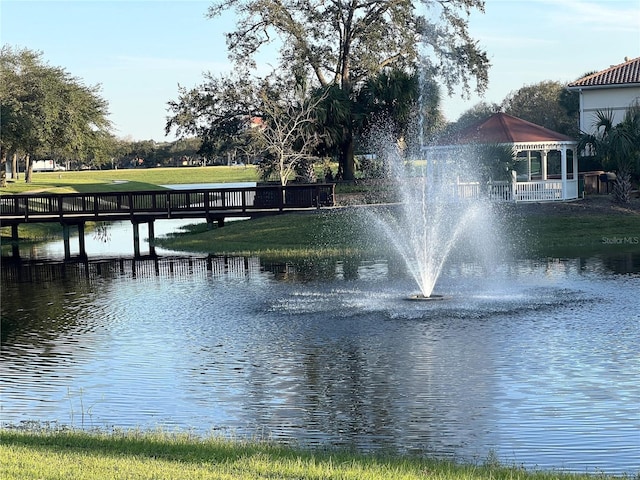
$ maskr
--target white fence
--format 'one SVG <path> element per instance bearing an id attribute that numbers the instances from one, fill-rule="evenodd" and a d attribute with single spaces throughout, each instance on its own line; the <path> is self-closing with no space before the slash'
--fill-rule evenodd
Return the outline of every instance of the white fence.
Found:
<path id="1" fill-rule="evenodd" d="M 571 199 L 578 198 L 578 180 L 566 180 L 564 183 L 566 189 L 563 196 L 563 180 L 548 180 L 546 181 L 516 182 L 515 202 L 528 202 L 547 201 Z"/>
<path id="2" fill-rule="evenodd" d="M 508 182 L 494 182 L 487 184 L 482 184 L 479 182 L 458 182 L 454 187 L 454 194 L 458 199 L 471 200 L 481 198 L 487 198 L 493 201 L 512 201 L 513 197 L 513 191 L 512 184 Z"/>
<path id="3" fill-rule="evenodd" d="M 537 202 L 542 201 L 553 201 L 578 198 L 578 180 L 566 180 L 566 191 L 563 197 L 563 182 L 560 180 L 547 180 L 545 181 L 515 182 L 494 182 L 482 185 L 478 182 L 458 182 L 456 186 L 458 191 L 454 192 L 458 199 L 474 199 L 485 197 L 493 201 Z"/>

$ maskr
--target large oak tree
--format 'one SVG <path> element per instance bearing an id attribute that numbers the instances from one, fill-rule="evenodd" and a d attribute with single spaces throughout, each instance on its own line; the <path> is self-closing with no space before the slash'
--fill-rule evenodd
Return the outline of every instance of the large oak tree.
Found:
<path id="1" fill-rule="evenodd" d="M 26 182 L 31 182 L 31 166 L 34 155 L 55 156 L 59 159 L 76 158 L 98 148 L 110 126 L 107 109 L 107 102 L 99 96 L 99 86 L 85 86 L 80 79 L 73 77 L 62 68 L 50 66 L 43 61 L 41 53 L 3 45 L 0 55 L 0 71 L 2 78 L 0 89 L 0 118 L 2 133 L 0 140 L 2 162 L 3 182 L 7 156 L 21 154 L 26 158 Z"/>
<path id="2" fill-rule="evenodd" d="M 212 19 L 227 11 L 233 11 L 238 19 L 235 30 L 227 34 L 227 44 L 230 56 L 240 72 L 256 67 L 256 53 L 264 46 L 275 43 L 279 49 L 279 73 L 288 72 L 293 76 L 308 72 L 319 87 L 337 86 L 347 98 L 355 101 L 355 95 L 367 80 L 379 74 L 386 68 L 411 71 L 420 68 L 439 78 L 451 95 L 458 84 L 465 93 L 469 92 L 474 80 L 476 92 L 482 93 L 487 86 L 489 61 L 486 54 L 471 37 L 468 30 L 468 18 L 472 10 L 484 11 L 484 0 L 220 0 L 214 2 L 207 12 Z M 354 179 L 354 122 L 344 126 L 338 151 L 344 179 Z"/>

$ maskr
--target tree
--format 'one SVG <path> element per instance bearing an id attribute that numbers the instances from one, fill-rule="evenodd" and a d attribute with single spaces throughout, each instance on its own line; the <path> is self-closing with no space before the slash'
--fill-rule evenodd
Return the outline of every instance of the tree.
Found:
<path id="1" fill-rule="evenodd" d="M 145 140 L 143 141 L 138 141 L 128 142 L 123 156 L 125 161 L 125 166 L 134 168 L 139 167 L 151 167 L 156 166 L 157 146 L 155 141 L 151 140 Z"/>
<path id="2" fill-rule="evenodd" d="M 72 160 L 67 161 L 67 168 L 94 168 L 98 169 L 107 168 L 113 168 L 115 165 L 115 161 L 120 153 L 120 147 L 121 143 L 115 136 L 108 132 L 102 131 L 95 131 L 90 135 L 89 142 L 85 143 L 81 151 L 78 148 L 73 155 Z"/>
<path id="3" fill-rule="evenodd" d="M 536 84 L 525 86 L 509 94 L 502 102 L 502 110 L 509 114 L 574 138 L 578 136 L 578 124 L 579 96 L 577 92 L 569 92 L 563 83 L 555 81 L 544 81 Z"/>
<path id="4" fill-rule="evenodd" d="M 316 156 L 321 157 L 332 157 L 337 158 L 339 155 L 340 147 L 345 142 L 349 125 L 358 114 L 354 112 L 355 106 L 352 101 L 348 98 L 344 91 L 335 85 L 331 85 L 322 89 L 318 89 L 317 93 L 321 92 L 324 100 L 317 104 L 315 111 L 316 126 L 319 138 L 319 142 L 316 146 Z M 342 169 L 339 165 L 338 177 L 342 178 Z"/>
<path id="5" fill-rule="evenodd" d="M 487 184 L 492 181 L 507 181 L 511 179 L 511 172 L 515 167 L 516 153 L 512 145 L 488 143 L 490 144 L 482 144 L 477 146 L 477 154 L 478 162 L 476 175 L 478 181 Z"/>
<path id="6" fill-rule="evenodd" d="M 57 155 L 67 158 L 87 152 L 89 148 L 95 148 L 99 145 L 97 135 L 101 132 L 106 132 L 110 126 L 107 116 L 107 104 L 98 94 L 99 87 L 87 87 L 78 79 L 69 75 L 64 69 L 47 65 L 43 62 L 41 53 L 3 46 L 0 55 L 0 65 L 4 85 L 0 89 L 2 140 L 1 138 L 2 156 L 6 166 L 6 157 L 9 152 L 20 152 L 26 157 L 26 170 L 25 179 L 27 183 L 31 181 L 32 161 L 33 157 L 39 155 Z"/>
<path id="7" fill-rule="evenodd" d="M 442 137 L 454 137 L 456 133 L 460 132 L 466 128 L 479 123 L 487 119 L 496 113 L 501 111 L 501 107 L 497 104 L 484 102 L 480 102 L 475 105 L 461 114 L 457 120 L 446 127 Z"/>
<path id="8" fill-rule="evenodd" d="M 385 124 L 397 142 L 416 148 L 433 137 L 436 131 L 444 125 L 444 118 L 440 110 L 440 88 L 433 78 L 428 78 L 421 72 L 409 73 L 403 70 L 393 69 L 387 69 L 368 79 L 357 93 L 356 102 L 360 121 L 356 121 L 358 133 L 377 128 L 380 123 Z"/>
<path id="9" fill-rule="evenodd" d="M 419 149 L 420 145 L 431 138 L 444 122 L 444 118 L 440 110 L 440 89 L 436 82 L 422 72 L 400 70 L 393 68 L 388 68 L 378 74 L 369 78 L 355 91 L 351 100 L 337 84 L 317 89 L 317 94 L 321 94 L 325 99 L 318 104 L 315 114 L 320 141 L 316 149 L 316 156 L 339 158 L 340 148 L 351 134 L 354 139 L 354 152 L 370 153 L 372 137 L 381 135 L 381 130 L 394 143 L 402 144 L 411 151 Z M 339 165 L 338 177 L 343 177 L 343 167 Z M 359 168 L 364 171 L 362 162 Z"/>
<path id="10" fill-rule="evenodd" d="M 39 54 L 26 49 L 16 50 L 4 45 L 0 53 L 0 71 L 2 79 L 0 86 L 0 126 L 2 133 L 0 137 L 0 145 L 2 152 L 2 185 L 6 187 L 6 160 L 9 153 L 17 160 L 17 152 L 25 149 L 37 142 L 38 114 L 36 107 L 38 103 L 38 91 L 33 85 L 31 71 L 37 67 L 40 61 Z M 14 166 L 13 172 L 17 172 L 17 165 Z"/>
<path id="11" fill-rule="evenodd" d="M 57 86 L 56 102 L 53 106 L 51 114 L 53 121 L 51 127 L 52 140 L 50 144 L 52 148 L 52 154 L 66 160 L 74 160 L 79 161 L 91 157 L 101 164 L 108 154 L 108 146 L 109 130 L 111 125 L 107 118 L 108 112 L 107 102 L 99 96 L 100 87 L 96 86 L 90 87 L 83 84 L 77 79 L 65 76 L 64 81 Z"/>
<path id="12" fill-rule="evenodd" d="M 281 97 L 282 93 L 288 90 L 280 90 L 280 96 L 272 90 L 261 91 L 263 110 L 261 126 L 251 129 L 266 155 L 261 168 L 267 172 L 274 171 L 277 175 L 282 186 L 286 185 L 288 181 L 295 172 L 302 170 L 307 170 L 312 163 L 313 153 L 319 142 L 318 130 L 314 127 L 315 119 L 314 112 L 318 105 L 326 99 L 323 95 L 307 97 L 301 90 L 295 98 Z"/>
<path id="13" fill-rule="evenodd" d="M 234 31 L 227 34 L 227 44 L 231 58 L 241 72 L 256 66 L 254 56 L 263 46 L 279 40 L 279 70 L 294 76 L 309 73 L 320 87 L 338 86 L 352 102 L 355 92 L 365 81 L 391 66 L 400 69 L 415 68 L 421 56 L 428 67 L 442 79 L 450 94 L 456 85 L 461 84 L 465 93 L 469 93 L 471 77 L 475 78 L 477 91 L 481 93 L 487 86 L 489 59 L 469 34 L 467 18 L 472 9 L 484 10 L 484 0 L 422 0 L 415 2 L 408 0 L 355 0 L 348 2 L 340 0 L 220 0 L 214 2 L 208 13 L 212 19 L 229 10 L 234 10 L 239 20 Z M 345 180 L 354 179 L 354 122 L 350 122 L 342 135 L 343 140 L 339 146 L 339 157 Z M 424 14 L 416 10 L 415 5 L 424 7 Z"/>
<path id="14" fill-rule="evenodd" d="M 616 125 L 613 124 L 613 111 L 609 110 L 597 111 L 594 126 L 595 132 L 591 134 L 582 133 L 578 146 L 579 150 L 590 149 L 599 157 L 604 167 L 616 170 L 616 177 L 613 193 L 615 201 L 622 203 L 628 203 L 631 197 L 632 183 L 632 175 L 638 176 L 640 172 L 640 105 L 636 102 L 629 107 L 622 122 Z"/>
<path id="15" fill-rule="evenodd" d="M 248 138 L 244 135 L 248 121 L 252 118 L 260 116 L 261 99 L 258 92 L 269 82 L 256 80 L 248 75 L 235 76 L 229 75 L 216 77 L 208 73 L 203 84 L 190 89 L 180 86 L 178 100 L 167 102 L 172 116 L 168 117 L 165 129 L 167 134 L 174 130 L 180 139 L 196 135 L 202 142 L 198 152 L 210 158 L 230 152 L 251 150 L 251 146 L 246 143 Z"/>
<path id="16" fill-rule="evenodd" d="M 181 165 L 184 160 L 187 164 L 197 162 L 201 160 L 201 158 L 198 154 L 202 144 L 202 142 L 199 138 L 191 137 L 190 138 L 180 139 L 173 142 L 168 145 L 166 155 L 167 153 L 167 158 L 163 159 L 165 164 L 175 166 Z"/>

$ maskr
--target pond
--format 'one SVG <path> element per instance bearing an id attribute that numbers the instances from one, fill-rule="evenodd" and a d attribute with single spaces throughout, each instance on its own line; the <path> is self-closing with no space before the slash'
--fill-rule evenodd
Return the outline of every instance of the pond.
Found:
<path id="1" fill-rule="evenodd" d="M 640 253 L 583 258 L 515 260 L 488 269 L 470 262 L 448 262 L 436 289 L 448 299 L 437 302 L 412 302 L 405 300 L 416 288 L 400 266 L 386 259 L 299 264 L 265 264 L 258 258 L 188 258 L 163 254 L 158 261 L 98 258 L 87 263 L 2 263 L 2 425 L 15 425 L 28 421 L 56 422 L 81 428 L 135 427 L 192 430 L 204 434 L 255 436 L 312 445 L 342 445 L 366 450 L 387 449 L 479 462 L 494 454 L 502 461 L 532 468 L 635 474 L 640 471 L 640 305 Z"/>

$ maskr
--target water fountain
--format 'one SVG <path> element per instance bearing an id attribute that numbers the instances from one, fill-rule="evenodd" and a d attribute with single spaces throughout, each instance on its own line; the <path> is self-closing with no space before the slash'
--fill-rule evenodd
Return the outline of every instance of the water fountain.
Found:
<path id="1" fill-rule="evenodd" d="M 372 224 L 385 234 L 385 238 L 401 256 L 411 277 L 415 280 L 420 292 L 406 298 L 410 300 L 427 301 L 448 299 L 447 295 L 433 294 L 436 283 L 445 263 L 463 234 L 478 227 L 479 223 L 491 224 L 491 209 L 480 198 L 460 198 L 458 187 L 460 175 L 470 170 L 461 168 L 460 163 L 455 164 L 447 163 L 446 167 L 429 160 L 413 160 L 404 158 L 399 149 L 386 147 L 382 154 L 388 173 L 387 178 L 398 194 L 398 203 L 388 208 L 372 209 Z M 487 242 L 483 235 L 475 235 L 472 239 L 476 245 Z"/>

